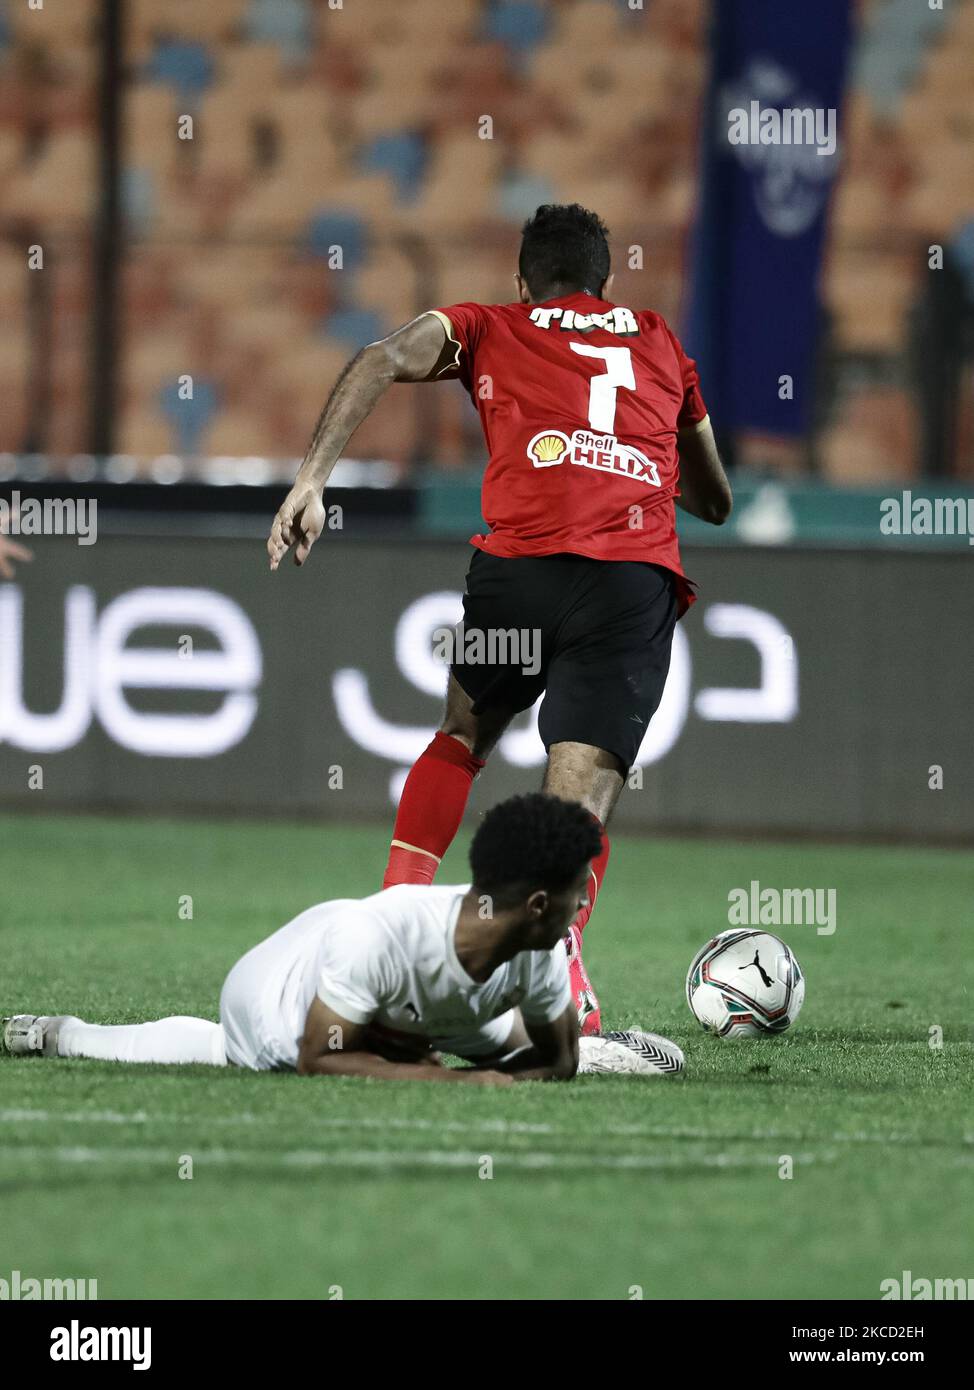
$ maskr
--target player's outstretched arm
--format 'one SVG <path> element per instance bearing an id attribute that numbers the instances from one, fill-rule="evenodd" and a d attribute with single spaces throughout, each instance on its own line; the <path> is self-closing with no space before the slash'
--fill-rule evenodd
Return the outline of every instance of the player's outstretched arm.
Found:
<path id="1" fill-rule="evenodd" d="M 509 1085 L 512 1078 L 499 1071 L 449 1068 L 442 1066 L 431 1056 L 429 1060 L 413 1062 L 392 1061 L 367 1050 L 369 1023 L 353 1023 L 341 1017 L 316 996 L 310 1006 L 299 1050 L 297 1072 L 302 1075 L 371 1077 L 376 1079 L 457 1082 L 484 1085 Z"/>
<path id="2" fill-rule="evenodd" d="M 682 509 L 711 524 L 722 525 L 731 514 L 733 501 L 731 488 L 719 456 L 710 420 L 708 415 L 700 424 L 681 429 L 678 434 L 678 445 L 680 468 L 680 496 L 676 502 Z"/>
<path id="3" fill-rule="evenodd" d="M 571 1003 L 559 1017 L 547 1024 L 530 1023 L 524 1020 L 523 1027 L 529 1045 L 518 1051 L 505 1063 L 499 1063 L 499 1069 L 508 1072 L 516 1081 L 535 1080 L 570 1080 L 576 1075 L 579 1059 L 579 1028 L 575 1004 Z"/>
<path id="4" fill-rule="evenodd" d="M 347 441 L 393 382 L 417 382 L 431 379 L 451 358 L 444 323 L 434 314 L 426 312 L 386 338 L 365 346 L 344 370 L 325 405 L 291 491 L 275 517 L 267 544 L 271 570 L 276 570 L 289 549 L 294 548 L 295 563 L 301 566 L 324 528 L 325 514 L 322 498 L 325 485 Z"/>

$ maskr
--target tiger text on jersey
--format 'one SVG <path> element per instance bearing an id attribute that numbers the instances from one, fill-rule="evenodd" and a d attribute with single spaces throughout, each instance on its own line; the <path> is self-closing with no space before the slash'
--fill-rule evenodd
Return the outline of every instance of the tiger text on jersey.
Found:
<path id="1" fill-rule="evenodd" d="M 638 336 L 639 329 L 636 317 L 630 309 L 616 305 L 608 313 L 581 313 L 573 309 L 537 307 L 531 311 L 530 321 L 543 330 L 556 326 L 562 331 L 591 332 L 595 327 L 622 336 Z"/>

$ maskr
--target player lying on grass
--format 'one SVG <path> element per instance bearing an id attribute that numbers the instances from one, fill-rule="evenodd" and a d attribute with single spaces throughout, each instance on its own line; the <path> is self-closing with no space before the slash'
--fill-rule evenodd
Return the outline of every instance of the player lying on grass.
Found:
<path id="1" fill-rule="evenodd" d="M 464 633 L 528 633 L 540 646 L 540 662 L 525 669 L 523 652 L 493 665 L 465 658 L 452 664 L 441 728 L 413 767 L 402 791 L 384 883 L 430 883 L 461 822 L 471 784 L 512 719 L 544 696 L 537 723 L 549 757 L 543 789 L 587 806 L 603 831 L 592 867 L 588 902 L 572 923 L 567 940 L 573 991 L 584 1033 L 599 1031 L 599 1005 L 581 960 L 581 937 L 608 865 L 609 842 L 604 830 L 664 691 L 675 624 L 694 598 L 680 563 L 674 504 L 713 524 L 722 524 L 731 510 L 731 492 L 718 455 L 695 366 L 659 314 L 614 304 L 607 232 L 597 215 L 577 206 L 546 205 L 524 226 L 516 277 L 518 302 L 504 305 L 464 303 L 430 311 L 359 353 L 335 386 L 290 493 L 275 518 L 267 546 L 273 570 L 291 547 L 301 566 L 324 527 L 323 490 L 343 448 L 390 384 L 460 377 L 479 412 L 489 452 L 481 502 L 489 533 L 475 536 L 463 603 Z"/>
<path id="2" fill-rule="evenodd" d="M 231 970 L 221 991 L 219 1023 L 185 1016 L 126 1026 L 98 1026 L 71 1016 L 18 1015 L 2 1020 L 2 1047 L 11 1053 L 149 1063 L 231 1064 L 255 1070 L 296 1070 L 300 1073 L 501 1085 L 517 1080 L 570 1080 L 579 1068 L 579 1034 L 562 940 L 567 925 L 585 902 L 589 862 L 598 849 L 598 831 L 582 806 L 538 793 L 505 801 L 488 812 L 470 847 L 473 886 L 399 886 L 360 900 L 337 900 L 310 908 L 246 954 Z M 681 1070 L 680 1050 L 651 1035 L 635 1033 L 586 1040 L 583 1070 L 662 1072 Z M 474 1068 L 450 1068 L 441 1064 L 441 1051 L 471 1060 Z"/>

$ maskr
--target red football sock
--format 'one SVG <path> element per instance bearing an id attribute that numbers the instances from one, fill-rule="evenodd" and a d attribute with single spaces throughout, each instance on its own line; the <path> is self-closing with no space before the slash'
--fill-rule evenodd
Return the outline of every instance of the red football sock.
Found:
<path id="1" fill-rule="evenodd" d="M 610 843 L 607 835 L 597 818 L 593 817 L 599 825 L 602 835 L 602 847 L 597 857 L 591 861 L 589 883 L 589 907 L 580 910 L 573 923 L 580 933 L 584 930 L 593 910 L 604 879 L 610 854 Z"/>
<path id="2" fill-rule="evenodd" d="M 476 757 L 459 740 L 438 731 L 431 742 L 413 766 L 405 782 L 397 813 L 389 858 L 383 881 L 383 888 L 403 883 L 431 884 L 442 858 L 459 828 L 474 777 L 485 765 L 484 760 Z"/>

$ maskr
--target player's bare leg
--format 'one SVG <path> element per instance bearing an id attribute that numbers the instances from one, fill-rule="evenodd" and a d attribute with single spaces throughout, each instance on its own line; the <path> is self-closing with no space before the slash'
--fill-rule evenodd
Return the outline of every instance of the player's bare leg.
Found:
<path id="1" fill-rule="evenodd" d="M 441 860 L 459 828 L 472 783 L 513 716 L 512 710 L 496 709 L 475 716 L 471 700 L 451 672 L 448 683 L 446 709 L 439 731 L 410 771 L 400 799 L 383 887 L 404 883 L 431 883 Z"/>
<path id="2" fill-rule="evenodd" d="M 624 769 L 615 754 L 589 744 L 573 742 L 559 742 L 551 745 L 542 790 L 563 799 L 579 801 L 605 826 L 617 802 L 625 781 Z"/>
<path id="3" fill-rule="evenodd" d="M 441 732 L 462 742 L 475 757 L 486 760 L 513 718 L 513 711 L 503 708 L 495 708 L 479 714 L 473 714 L 473 701 L 451 672 L 449 676 L 444 719 L 440 726 Z"/>
<path id="4" fill-rule="evenodd" d="M 588 907 L 579 912 L 566 937 L 572 991 L 583 1036 L 598 1033 L 601 1028 L 600 1005 L 582 960 L 582 934 L 591 914 L 603 880 L 609 856 L 609 841 L 604 829 L 626 780 L 621 761 L 614 754 L 592 745 L 574 742 L 561 742 L 551 745 L 543 790 L 564 799 L 579 801 L 598 819 L 603 833 L 603 850 L 591 867 Z"/>

